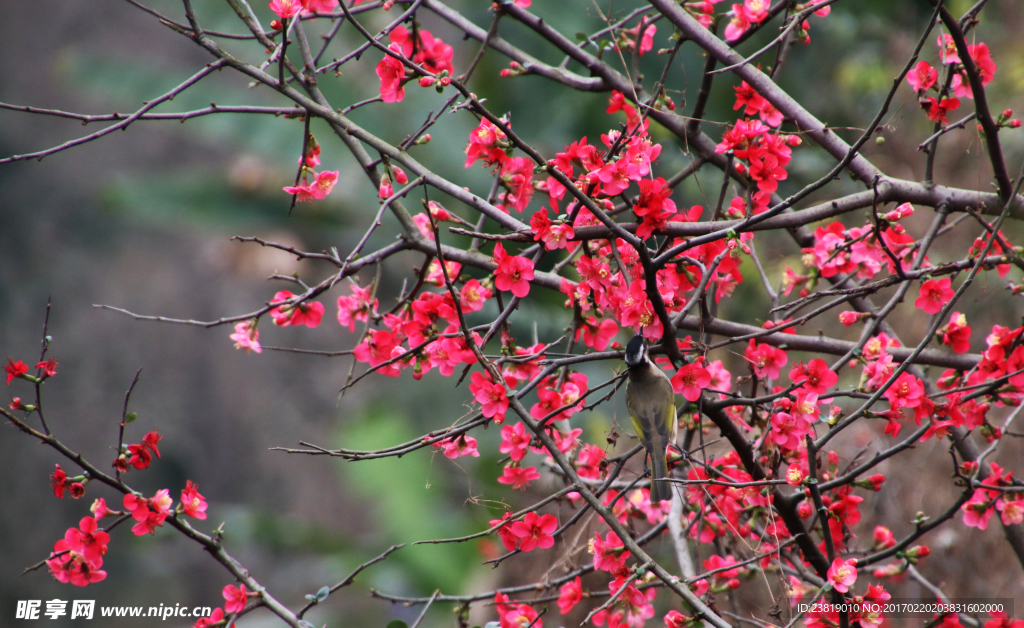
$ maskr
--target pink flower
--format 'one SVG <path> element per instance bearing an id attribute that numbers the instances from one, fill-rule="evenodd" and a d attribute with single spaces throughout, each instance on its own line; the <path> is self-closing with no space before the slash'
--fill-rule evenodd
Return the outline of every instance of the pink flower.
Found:
<path id="1" fill-rule="evenodd" d="M 977 489 L 969 500 L 961 506 L 961 510 L 964 512 L 963 523 L 970 527 L 976 527 L 982 530 L 987 529 L 988 522 L 995 512 L 994 504 L 987 495 L 987 491 L 981 489 Z"/>
<path id="2" fill-rule="evenodd" d="M 300 0 L 273 0 L 269 3 L 269 7 L 280 19 L 288 19 L 299 13 L 303 8 Z"/>
<path id="3" fill-rule="evenodd" d="M 962 313 L 954 312 L 951 316 L 948 324 L 938 331 L 942 336 L 941 341 L 943 345 L 951 347 L 954 353 L 965 353 L 970 350 L 970 341 L 971 327 L 967 326 L 966 318 Z"/>
<path id="4" fill-rule="evenodd" d="M 68 482 L 66 473 L 61 468 L 59 464 L 56 464 L 55 470 L 49 477 L 51 487 L 55 495 L 58 499 L 62 499 L 64 497 L 64 493 L 68 488 Z"/>
<path id="5" fill-rule="evenodd" d="M 465 149 L 467 156 L 465 167 L 469 168 L 478 160 L 483 160 L 486 166 L 504 163 L 508 158 L 503 146 L 507 146 L 507 137 L 505 133 L 484 117 L 478 127 L 471 131 L 469 137 L 469 143 Z"/>
<path id="6" fill-rule="evenodd" d="M 800 361 L 789 373 L 789 379 L 795 383 L 802 383 L 804 388 L 823 396 L 827 390 L 838 382 L 838 375 L 833 371 L 829 369 L 828 365 L 823 359 L 812 359 L 805 367 Z"/>
<path id="7" fill-rule="evenodd" d="M 511 530 L 520 540 L 519 549 L 526 553 L 538 547 L 545 549 L 554 546 L 554 538 L 550 535 L 558 528 L 558 522 L 556 517 L 550 514 L 538 515 L 531 511 L 525 515 L 522 521 L 511 524 Z"/>
<path id="8" fill-rule="evenodd" d="M 7 364 L 3 366 L 3 370 L 7 372 L 7 385 L 9 385 L 14 379 L 27 373 L 29 368 L 20 360 L 16 362 L 10 357 Z"/>
<path id="9" fill-rule="evenodd" d="M 40 362 L 35 365 L 35 368 L 43 370 L 43 378 L 54 377 L 57 373 L 56 369 L 58 362 L 55 358 L 51 357 L 46 360 Z"/>
<path id="10" fill-rule="evenodd" d="M 330 13 L 338 8 L 338 0 L 304 0 L 303 3 L 305 9 L 303 14 L 309 14 L 314 12 L 325 13 Z M 359 4 L 359 2 L 354 2 L 353 6 Z"/>
<path id="11" fill-rule="evenodd" d="M 1000 513 L 1000 517 L 1003 524 L 1007 526 L 1019 524 L 1024 522 L 1024 499 L 1013 499 L 1007 496 L 1005 496 L 996 502 L 996 508 Z"/>
<path id="12" fill-rule="evenodd" d="M 577 332 L 577 341 L 581 333 L 582 334 L 585 345 L 600 351 L 606 350 L 612 338 L 616 336 L 619 330 L 619 326 L 613 319 L 603 319 L 598 323 L 596 317 L 587 317 L 583 322 Z"/>
<path id="13" fill-rule="evenodd" d="M 929 97 L 921 103 L 922 108 L 927 108 L 928 119 L 934 122 L 948 123 L 947 116 L 948 112 L 958 109 L 961 103 L 958 98 L 943 99 L 940 101 L 933 97 Z"/>
<path id="14" fill-rule="evenodd" d="M 97 521 L 107 516 L 112 516 L 116 514 L 115 511 L 111 511 L 106 504 L 105 499 L 101 498 L 96 498 L 90 508 L 90 510 L 93 514 L 93 516 Z"/>
<path id="15" fill-rule="evenodd" d="M 734 88 L 736 95 L 736 101 L 733 107 L 734 110 L 744 109 L 744 115 L 750 116 L 758 113 L 766 101 L 763 97 L 759 95 L 755 89 L 746 83 L 746 81 L 742 81 L 740 85 Z"/>
<path id="16" fill-rule="evenodd" d="M 751 339 L 748 347 L 745 352 L 745 357 L 759 378 L 778 379 L 781 367 L 787 363 L 788 357 L 785 351 L 766 344 L 757 344 L 755 340 Z"/>
<path id="17" fill-rule="evenodd" d="M 735 588 L 740 584 L 736 578 L 739 574 L 740 567 L 736 567 L 718 572 L 712 576 L 715 581 L 726 584 L 730 588 Z M 733 565 L 737 562 L 735 558 L 730 555 L 723 558 L 715 553 L 708 559 L 704 561 L 704 568 L 709 571 L 719 569 Z"/>
<path id="18" fill-rule="evenodd" d="M 519 158 L 507 158 L 502 162 L 501 180 L 509 190 L 504 199 L 505 205 L 513 207 L 520 213 L 527 207 L 532 197 L 534 189 L 532 181 L 533 177 L 533 163 L 529 158 L 521 157 Z M 509 211 L 506 206 L 505 211 Z"/>
<path id="19" fill-rule="evenodd" d="M 160 459 L 160 453 L 157 446 L 162 437 L 157 431 L 149 431 L 139 444 L 133 444 L 128 446 L 128 451 L 130 455 L 129 463 L 137 469 L 141 470 L 149 467 L 153 453 Z"/>
<path id="20" fill-rule="evenodd" d="M 511 518 L 512 512 L 506 512 L 502 518 L 498 520 L 490 520 L 489 524 L 492 529 L 497 528 L 497 532 L 506 550 L 510 552 L 516 549 L 518 544 L 519 539 L 512 533 L 510 524 L 506 522 Z"/>
<path id="21" fill-rule="evenodd" d="M 321 200 L 330 194 L 338 180 L 339 171 L 322 171 L 315 174 L 315 180 L 309 185 L 310 193 L 316 200 Z"/>
<path id="22" fill-rule="evenodd" d="M 807 471 L 802 466 L 795 464 L 791 464 L 787 469 L 785 477 L 786 483 L 791 486 L 800 486 L 807 477 Z"/>
<path id="23" fill-rule="evenodd" d="M 434 447 L 444 448 L 444 455 L 450 459 L 455 459 L 462 456 L 466 456 L 479 457 L 480 455 L 477 449 L 477 440 L 473 437 L 462 434 L 461 435 L 438 442 L 433 444 Z"/>
<path id="24" fill-rule="evenodd" d="M 553 250 L 567 248 L 572 244 L 569 240 L 575 236 L 574 230 L 570 225 L 561 223 L 552 223 L 548 216 L 546 207 L 534 214 L 530 221 L 531 229 L 534 234 L 534 240 L 543 242 L 546 250 Z"/>
<path id="25" fill-rule="evenodd" d="M 223 596 L 226 601 L 224 607 L 226 613 L 230 614 L 240 612 L 245 608 L 250 592 L 248 592 L 243 584 L 239 586 L 230 585 L 226 585 L 222 591 Z"/>
<path id="26" fill-rule="evenodd" d="M 561 614 L 565 615 L 569 613 L 575 605 L 582 600 L 582 588 L 581 579 L 578 575 L 574 580 L 567 582 L 560 587 L 560 595 L 557 601 Z"/>
<path id="27" fill-rule="evenodd" d="M 235 342 L 235 349 L 243 349 L 248 353 L 255 351 L 258 354 L 262 352 L 262 348 L 259 341 L 259 332 L 256 328 L 256 320 L 249 320 L 234 324 L 235 332 L 228 337 Z"/>
<path id="28" fill-rule="evenodd" d="M 733 4 L 731 12 L 733 16 L 730 21 L 725 30 L 725 37 L 727 41 L 734 41 L 740 38 L 743 34 L 751 25 L 751 20 L 746 11 L 743 5 Z"/>
<path id="29" fill-rule="evenodd" d="M 957 64 L 961 63 L 954 40 L 950 34 L 939 34 L 936 41 L 939 48 L 940 60 L 945 64 Z"/>
<path id="30" fill-rule="evenodd" d="M 840 558 L 836 558 L 833 562 L 827 573 L 828 582 L 838 591 L 844 593 L 848 592 L 850 587 L 854 584 L 857 578 L 856 559 L 852 559 L 844 560 Z"/>
<path id="31" fill-rule="evenodd" d="M 67 530 L 64 539 L 70 550 L 82 555 L 87 562 L 95 563 L 98 567 L 102 562 L 102 556 L 106 554 L 110 535 L 103 531 L 99 531 L 96 519 L 89 517 L 85 517 L 80 520 L 79 528 L 71 528 Z"/>
<path id="32" fill-rule="evenodd" d="M 914 90 L 920 92 L 929 89 L 936 82 L 938 75 L 938 71 L 925 61 L 921 61 L 907 74 L 907 82 L 912 86 Z"/>
<path id="33" fill-rule="evenodd" d="M 138 537 L 149 533 L 155 533 L 156 528 L 162 526 L 163 522 L 170 513 L 170 507 L 173 501 L 169 496 L 169 489 L 160 489 L 153 497 L 148 499 L 132 494 L 124 495 L 123 504 L 126 509 L 131 512 L 133 520 L 139 522 L 131 529 Z"/>
<path id="34" fill-rule="evenodd" d="M 379 330 L 367 335 L 366 341 L 358 345 L 354 351 L 354 355 L 357 361 L 364 362 L 369 362 L 371 367 L 375 367 L 391 359 L 393 350 L 399 343 L 396 341 L 391 332 L 384 330 Z"/>
<path id="35" fill-rule="evenodd" d="M 504 420 L 509 404 L 506 387 L 501 384 L 493 383 L 488 375 L 480 372 L 473 372 L 471 378 L 470 391 L 474 394 L 475 400 L 482 405 L 482 414 L 486 417 L 493 417 L 496 423 L 501 424 Z M 522 458 L 517 458 L 513 457 L 514 461 Z"/>
<path id="36" fill-rule="evenodd" d="M 479 280 L 473 279 L 469 279 L 460 291 L 460 302 L 465 312 L 476 312 L 482 310 L 487 300 L 489 300 L 494 295 L 492 290 L 480 284 Z"/>
<path id="37" fill-rule="evenodd" d="M 181 494 L 181 509 L 187 515 L 193 518 L 201 520 L 205 520 L 207 517 L 206 511 L 208 507 L 204 496 L 199 493 L 197 489 L 197 485 L 190 480 L 187 480 L 186 485 Z"/>
<path id="38" fill-rule="evenodd" d="M 400 102 L 404 99 L 405 93 L 403 82 L 405 77 L 405 66 L 400 60 L 386 53 L 376 68 L 376 73 L 380 80 L 380 92 L 381 98 L 385 103 Z M 392 44 L 388 47 L 395 52 L 401 52 L 401 47 L 397 44 Z"/>
<path id="39" fill-rule="evenodd" d="M 295 201 L 301 203 L 316 200 L 313 190 L 307 182 L 303 181 L 298 186 L 285 186 L 282 190 L 289 194 L 297 197 Z"/>
<path id="40" fill-rule="evenodd" d="M 193 625 L 193 628 L 209 628 L 215 624 L 219 624 L 224 621 L 224 612 L 222 608 L 218 607 L 208 616 L 197 620 Z"/>
<path id="41" fill-rule="evenodd" d="M 366 322 L 371 312 L 375 312 L 379 304 L 379 300 L 375 299 L 370 303 L 371 287 L 363 288 L 352 283 L 350 296 L 340 296 L 337 301 L 338 309 L 337 319 L 340 325 L 348 328 L 350 332 L 354 332 L 356 321 Z"/>
<path id="42" fill-rule="evenodd" d="M 577 472 L 581 478 L 590 479 L 597 479 L 601 477 L 601 464 L 607 456 L 606 452 L 596 445 L 590 444 L 586 444 L 580 451 L 577 458 Z"/>
<path id="43" fill-rule="evenodd" d="M 298 326 L 305 325 L 311 328 L 315 328 L 320 324 L 324 311 L 323 303 L 316 302 L 308 303 L 304 302 L 299 304 L 282 305 L 270 310 L 270 314 L 275 324 L 281 326 Z M 295 295 L 289 291 L 280 291 L 274 295 L 272 303 L 280 303 L 292 299 Z"/>
<path id="44" fill-rule="evenodd" d="M 69 583 L 75 586 L 82 587 L 101 581 L 106 578 L 106 572 L 99 569 L 103 563 L 101 558 L 91 561 L 70 546 L 64 538 L 54 544 L 54 551 L 50 558 L 45 561 L 55 579 L 63 583 Z"/>
<path id="45" fill-rule="evenodd" d="M 948 277 L 936 280 L 928 280 L 923 283 L 920 288 L 920 296 L 915 302 L 916 307 L 930 314 L 937 314 L 943 307 L 955 294 L 951 287 L 951 281 Z"/>
<path id="46" fill-rule="evenodd" d="M 623 567 L 627 558 L 631 555 L 629 551 L 624 549 L 624 544 L 614 531 L 609 531 L 603 540 L 599 533 L 595 533 L 595 537 L 590 543 L 590 551 L 594 557 L 594 569 L 615 573 Z"/>
<path id="47" fill-rule="evenodd" d="M 673 391 L 677 394 L 681 394 L 689 401 L 693 402 L 697 401 L 700 397 L 704 388 L 707 388 L 711 381 L 711 377 L 709 372 L 702 364 L 695 362 L 681 367 L 671 379 Z"/>
<path id="48" fill-rule="evenodd" d="M 922 400 L 925 396 L 924 388 L 920 380 L 916 377 L 904 371 L 897 379 L 886 391 L 885 395 L 891 406 L 895 408 L 900 407 L 915 408 L 920 405 Z"/>
<path id="49" fill-rule="evenodd" d="M 536 468 L 531 466 L 526 468 L 516 467 L 509 465 L 503 469 L 503 475 L 496 480 L 502 484 L 511 485 L 513 489 L 522 490 L 526 488 L 530 482 L 541 477 Z"/>
<path id="50" fill-rule="evenodd" d="M 512 460 L 517 462 L 523 459 L 531 442 L 532 437 L 526 433 L 524 423 L 520 422 L 513 426 L 506 425 L 501 429 L 502 442 L 498 450 L 504 454 L 509 454 Z"/>
<path id="51" fill-rule="evenodd" d="M 511 256 L 506 253 L 500 241 L 495 247 L 493 258 L 498 265 L 495 276 L 495 286 L 501 291 L 510 291 L 516 296 L 521 298 L 527 296 L 530 290 L 529 281 L 534 278 L 534 265 L 532 261 L 522 256 Z"/>

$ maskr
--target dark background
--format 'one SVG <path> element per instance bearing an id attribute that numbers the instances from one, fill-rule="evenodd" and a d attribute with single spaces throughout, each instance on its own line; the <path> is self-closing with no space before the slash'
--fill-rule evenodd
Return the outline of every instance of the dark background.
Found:
<path id="1" fill-rule="evenodd" d="M 532 498 L 497 487 L 497 430 L 480 435 L 482 458 L 451 462 L 426 450 L 403 458 L 352 464 L 270 450 L 304 440 L 328 447 L 378 448 L 452 423 L 467 410 L 468 391 L 432 373 L 422 381 L 371 377 L 339 399 L 350 361 L 269 351 L 258 357 L 233 350 L 228 327 L 205 328 L 136 321 L 93 304 L 107 304 L 146 314 L 206 320 L 253 311 L 286 285 L 265 278 L 299 271 L 307 281 L 320 281 L 331 269 L 229 238 L 252 234 L 309 250 L 350 250 L 376 211 L 375 193 L 328 128 L 314 124 L 325 169 L 342 171 L 339 184 L 328 200 L 298 207 L 290 219 L 282 188 L 293 176 L 302 123 L 257 116 L 216 116 L 187 122 L 142 122 L 90 144 L 36 161 L 0 165 L 0 354 L 35 364 L 48 297 L 53 299 L 50 328 L 60 374 L 44 388 L 48 424 L 65 443 L 102 467 L 112 460 L 123 396 L 137 369 L 144 369 L 130 406 L 141 418 L 127 429 L 129 443 L 158 428 L 163 458 L 127 480 L 146 494 L 168 486 L 176 501 L 186 479 L 193 479 L 211 504 L 205 532 L 224 522 L 227 547 L 279 600 L 292 605 L 397 542 L 463 535 L 484 528 L 505 502 L 521 507 Z M 209 56 L 127 2 L 37 2 L 5 5 L 0 35 L 4 64 L 0 101 L 88 113 L 131 112 L 201 68 Z M 24 575 L 100 496 L 118 508 L 120 500 L 110 490 L 91 484 L 84 499 L 56 501 L 47 483 L 54 464 L 75 468 L 6 425 L 0 436 L 0 625 L 10 625 L 17 599 L 96 599 L 98 605 L 219 605 L 230 574 L 179 535 L 163 528 L 155 537 L 135 538 L 125 527 L 114 534 L 105 562 L 108 580 L 84 590 L 57 583 L 43 569 Z M 868 122 L 919 36 L 927 3 L 866 1 L 836 4 L 827 19 L 811 18 L 813 47 L 795 46 L 779 82 L 834 129 Z M 528 555 L 497 571 L 480 565 L 482 547 L 474 544 L 406 547 L 335 596 L 309 620 L 347 626 L 382 626 L 395 617 L 412 621 L 419 611 L 368 598 L 368 588 L 413 595 L 483 591 L 540 577 L 550 556 Z M 496 75 L 507 62 L 491 52 L 477 71 L 473 88 L 498 112 L 510 111 L 517 130 L 548 156 L 586 133 L 592 142 L 620 120 L 604 113 L 606 94 L 576 94 L 534 77 L 502 82 Z M 985 533 L 953 522 L 924 539 L 934 550 L 920 571 L 955 597 L 1024 597 L 1024 581 L 994 519 Z M 930 441 L 887 468 L 888 490 L 863 502 L 864 520 L 855 531 L 867 548 L 874 523 L 882 521 L 900 535 L 918 510 L 937 514 L 954 498 L 944 445 Z M 993 111 L 1023 106 L 1024 54 L 1019 36 L 1024 14 L 1013 0 L 993 0 L 983 13 L 977 39 L 988 43 L 999 69 L 988 93 Z M 904 86 L 887 119 L 884 147 L 869 143 L 865 154 L 891 175 L 920 179 L 925 159 L 915 149 L 931 127 Z M 103 127 L 0 110 L 0 155 L 31 153 Z M 443 175 L 485 192 L 486 170 L 463 170 L 465 137 L 476 121 L 465 114 L 445 116 L 416 157 Z M 990 170 L 976 134 L 966 130 L 946 137 L 936 170 L 942 183 L 989 190 Z M 390 141 L 400 141 L 444 98 L 410 84 L 403 104 L 359 110 L 353 118 Z M 179 111 L 209 104 L 283 104 L 224 70 L 157 111 Z M 1013 324 L 1023 311 L 993 275 L 982 279 L 963 308 L 974 330 L 975 352 L 993 323 Z M 262 327 L 264 346 L 349 349 L 354 337 L 334 323 L 336 291 L 318 330 Z M 375 93 L 374 55 L 321 82 L 328 97 L 340 107 Z M 516 336 L 527 342 L 537 320 L 539 339 L 551 341 L 566 324 L 559 295 L 545 295 L 520 312 Z M 568 34 L 601 28 L 592 3 L 537 1 L 533 9 Z M 757 324 L 768 308 L 752 268 L 743 268 L 748 279 L 723 306 L 722 315 Z M 833 161 L 807 144 L 796 150 L 783 193 L 818 177 Z M 758 250 L 775 280 L 786 262 L 799 270 L 799 251 L 782 233 L 758 238 Z M 668 85 L 692 102 L 704 60 L 687 44 L 679 56 Z M 720 185 L 720 175 L 707 169 L 676 191 L 678 205 L 707 204 Z M 591 442 L 602 443 L 622 402 L 573 418 Z M 429 15 L 423 25 L 455 47 L 456 72 L 465 68 L 478 47 Z M 405 255 L 385 266 L 380 301 L 390 303 L 420 256 Z M 224 2 L 196 2 L 204 27 L 240 33 L 242 28 Z M 655 127 L 651 133 L 665 144 L 657 174 L 668 176 L 688 160 L 686 147 Z M 733 121 L 732 76 L 719 77 L 708 120 Z M 928 320 L 905 304 L 892 319 L 907 343 L 919 341 Z M 549 62 L 559 62 L 540 41 L 507 19 L 500 32 Z M 867 425 L 837 444 L 846 455 L 887 444 Z M 976 235 L 965 228 L 934 248 L 933 259 L 955 259 Z M 1021 161 L 1022 132 L 1002 134 L 1011 170 Z M 1020 471 L 1021 442 L 1010 438 L 996 459 Z M 486 29 L 488 2 L 452 2 Z M 437 604 L 423 625 L 453 625 L 450 606 Z M 339 56 L 357 41 L 347 27 L 328 56 Z M 923 590 L 911 580 L 889 587 L 895 595 L 918 596 Z M 932 214 L 924 208 L 906 225 L 919 237 Z M 183 20 L 179 3 L 159 0 L 151 6 Z M 388 221 L 369 246 L 386 244 L 398 228 Z M 278 623 L 259 611 L 239 623 L 253 627 Z M 829 187 L 818 198 L 856 190 L 846 179 Z M 397 15 L 399 8 L 362 20 L 378 28 Z M 592 384 L 606 379 L 615 364 L 589 368 Z M 648 55 L 643 70 L 654 77 L 665 57 Z M 831 318 L 820 325 L 831 335 L 849 337 Z M 660 22 L 654 49 L 665 47 L 669 28 Z M 20 381 L 6 392 L 28 399 L 30 389 Z M 735 374 L 742 373 L 738 356 L 721 352 Z M 739 592 L 764 604 L 753 582 Z M 927 44 L 923 57 L 938 65 L 934 44 Z M 480 623 L 495 619 L 491 609 L 472 615 Z M 229 50 L 251 50 L 251 43 L 228 41 Z M 271 13 L 257 1 L 253 7 L 266 22 Z M 1019 241 L 1019 226 L 1011 223 L 1004 232 Z M 749 53 L 765 43 L 764 37 L 744 45 Z M 554 605 L 544 621 L 560 625 Z M 967 100 L 952 120 L 972 110 Z M 103 625 L 151 625 L 146 620 Z M 961 12 L 969 2 L 946 3 Z"/>

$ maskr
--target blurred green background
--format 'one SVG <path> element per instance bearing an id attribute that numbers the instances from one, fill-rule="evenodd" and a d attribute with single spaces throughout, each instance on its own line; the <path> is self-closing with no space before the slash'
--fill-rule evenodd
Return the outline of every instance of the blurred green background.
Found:
<path id="1" fill-rule="evenodd" d="M 210 502 L 207 532 L 224 521 L 227 547 L 280 600 L 292 605 L 396 543 L 467 534 L 481 529 L 507 505 L 522 507 L 555 482 L 537 482 L 537 493 L 518 494 L 497 485 L 497 429 L 480 434 L 482 458 L 451 461 L 426 449 L 398 459 L 352 463 L 269 450 L 306 441 L 328 447 L 379 448 L 452 423 L 467 411 L 468 391 L 431 372 L 423 381 L 371 377 L 339 399 L 350 360 L 268 351 L 258 357 L 233 350 L 228 329 L 144 323 L 92 305 L 107 304 L 147 314 L 206 320 L 253 311 L 285 285 L 265 279 L 275 273 L 319 282 L 331 269 L 316 262 L 300 264 L 284 253 L 229 241 L 234 235 L 257 236 L 309 250 L 351 250 L 377 210 L 376 194 L 325 124 L 314 122 L 324 168 L 342 173 L 329 199 L 297 207 L 291 218 L 282 188 L 293 178 L 303 123 L 268 116 L 215 116 L 185 122 L 137 122 L 127 131 L 44 159 L 0 166 L 0 355 L 35 363 L 47 299 L 53 300 L 50 330 L 60 375 L 45 387 L 48 423 L 66 444 L 102 465 L 112 458 L 123 396 L 136 370 L 144 369 L 131 404 L 141 419 L 127 429 L 129 443 L 155 428 L 164 435 L 161 460 L 128 480 L 145 493 L 169 486 L 174 497 L 191 478 Z M 88 113 L 129 112 L 181 82 L 211 59 L 203 51 L 125 2 L 71 3 L 41 0 L 5 6 L 0 26 L 0 47 L 6 58 L 0 101 Z M 114 501 L 114 493 L 91 485 L 84 500 L 55 500 L 46 478 L 60 458 L 5 426 L 0 437 L 0 622 L 9 626 L 17 599 L 96 599 L 99 605 L 220 605 L 220 589 L 234 579 L 195 546 L 169 530 L 141 539 L 119 529 L 105 561 L 108 579 L 83 591 L 56 583 L 42 570 L 22 576 L 83 515 L 95 496 Z M 929 11 L 926 2 L 836 2 L 829 18 L 811 18 L 813 46 L 794 46 L 779 81 L 792 95 L 848 139 L 871 118 L 911 50 Z M 405 547 L 308 616 L 316 625 L 383 626 L 393 619 L 414 620 L 419 610 L 368 598 L 369 587 L 404 596 L 483 591 L 540 577 L 550 556 L 523 555 L 497 571 L 480 564 L 488 548 L 469 544 Z M 498 114 L 509 112 L 516 130 L 548 156 L 585 134 L 593 143 L 621 119 L 604 113 L 607 94 L 578 94 L 538 78 L 498 79 L 508 60 L 489 52 L 474 75 L 472 87 Z M 959 596 L 1022 596 L 1020 570 L 1007 556 L 997 525 L 982 533 L 956 523 L 932 544 L 935 552 L 921 570 Z M 994 111 L 1024 106 L 1024 13 L 1016 0 L 991 0 L 976 32 L 1000 66 L 988 95 Z M 943 449 L 930 444 L 910 454 L 883 499 L 868 496 L 860 534 L 868 543 L 872 520 L 907 522 L 916 510 L 943 508 L 953 493 L 921 489 L 947 475 L 926 462 Z M 909 88 L 902 88 L 886 120 L 885 145 L 870 143 L 864 153 L 891 175 L 920 179 L 925 161 L 915 146 L 931 131 Z M 412 154 L 436 172 L 485 195 L 490 183 L 484 168 L 463 169 L 463 145 L 476 120 L 464 112 L 440 118 L 430 143 Z M 61 119 L 0 110 L 0 156 L 36 151 L 102 128 Z M 399 142 L 448 97 L 410 85 L 404 103 L 358 109 L 352 119 L 389 141 Z M 157 110 L 178 111 L 216 104 L 288 106 L 265 89 L 252 89 L 236 74 L 223 70 Z M 942 183 L 988 190 L 989 168 L 973 131 L 945 138 L 936 171 Z M 354 336 L 335 325 L 332 297 L 317 330 L 261 327 L 263 345 L 333 350 L 350 349 Z M 339 108 L 377 93 L 375 52 L 320 81 L 326 96 Z M 526 345 L 536 323 L 540 341 L 552 341 L 570 322 L 556 293 L 533 300 L 515 316 L 515 336 Z M 992 278 L 965 310 L 979 340 L 992 323 L 1018 320 L 1021 309 Z M 593 2 L 537 0 L 532 8 L 568 35 L 603 27 Z M 689 43 L 677 57 L 667 85 L 683 115 L 692 107 L 704 59 Z M 722 306 L 721 315 L 759 325 L 767 302 L 754 274 Z M 796 152 L 781 193 L 793 191 L 830 168 L 832 159 L 807 143 Z M 756 245 L 774 281 L 786 262 L 799 269 L 799 250 L 785 234 L 766 234 Z M 704 130 L 717 140 L 722 124 L 735 120 L 731 75 L 718 78 Z M 721 174 L 705 169 L 678 188 L 674 198 L 683 206 L 714 203 Z M 464 70 L 479 46 L 424 10 L 421 24 L 455 47 L 455 72 Z M 572 419 L 590 442 L 603 443 L 622 401 Z M 381 302 L 390 304 L 421 255 L 399 255 L 383 269 Z M 650 132 L 665 146 L 656 172 L 666 178 L 690 161 L 687 147 L 655 125 Z M 241 33 L 243 28 L 225 2 L 193 2 L 206 29 Z M 505 19 L 500 34 L 554 65 L 561 57 L 522 26 Z M 450 3 L 485 29 L 490 22 L 488 2 L 458 0 Z M 928 322 L 900 312 L 893 320 L 916 343 Z M 451 605 L 436 604 L 422 626 L 453 626 Z M 1003 134 L 1009 164 L 1020 164 L 1021 132 Z M 389 243 L 398 229 L 389 215 L 366 248 Z M 359 40 L 348 27 L 325 57 L 339 57 Z M 649 86 L 666 58 L 649 53 L 641 65 Z M 858 189 L 845 178 L 815 195 L 818 200 Z M 253 61 L 263 51 L 230 39 L 223 46 Z M 267 612 L 256 612 L 239 623 L 247 627 L 278 624 Z M 946 259 L 960 253 L 974 236 L 950 236 Z M 183 20 L 179 2 L 154 0 L 153 8 Z M 606 380 L 615 364 L 586 368 L 592 384 Z M 362 15 L 371 31 L 399 13 Z M 659 21 L 654 50 L 666 47 L 671 28 Z M 924 210 L 907 225 L 918 236 L 931 217 Z M 749 53 L 763 46 L 770 34 L 760 34 L 740 49 Z M 718 356 L 740 374 L 740 358 L 725 350 Z M 610 13 L 622 16 L 638 2 L 614 2 Z M 1009 442 L 1003 458 L 1021 460 L 1019 443 Z M 830 319 L 821 325 L 830 335 L 849 336 Z M 473 611 L 475 623 L 494 619 L 491 609 Z M 929 42 L 923 57 L 937 64 L 936 48 Z M 14 384 L 7 392 L 27 398 L 28 388 Z M 331 27 L 324 18 L 309 28 L 316 34 Z M 955 0 L 946 4 L 960 13 L 971 3 Z M 1013 241 L 1022 236 L 1016 223 L 1005 230 Z M 253 6 L 265 22 L 271 13 L 258 2 Z M 440 197 L 449 208 L 470 217 L 463 207 Z M 554 607 L 544 621 L 561 624 Z M 906 596 L 921 593 L 908 581 Z"/>

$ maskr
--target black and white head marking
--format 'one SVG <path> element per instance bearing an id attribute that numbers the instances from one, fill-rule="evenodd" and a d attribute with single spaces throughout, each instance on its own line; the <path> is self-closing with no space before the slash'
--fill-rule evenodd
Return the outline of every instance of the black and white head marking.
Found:
<path id="1" fill-rule="evenodd" d="M 639 334 L 631 339 L 627 345 L 625 355 L 625 361 L 628 367 L 633 367 L 638 366 L 644 363 L 647 358 L 647 344 L 643 336 Z"/>

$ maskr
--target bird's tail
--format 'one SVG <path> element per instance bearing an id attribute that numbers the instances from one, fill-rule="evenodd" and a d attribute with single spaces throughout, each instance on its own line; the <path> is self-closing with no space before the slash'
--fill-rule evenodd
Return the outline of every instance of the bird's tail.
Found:
<path id="1" fill-rule="evenodd" d="M 650 498 L 652 503 L 661 501 L 670 500 L 672 497 L 672 487 L 670 482 L 661 480 L 668 476 L 667 465 L 666 445 L 661 439 L 656 437 L 652 441 L 652 447 L 650 448 L 652 477 L 652 482 L 650 492 Z"/>

